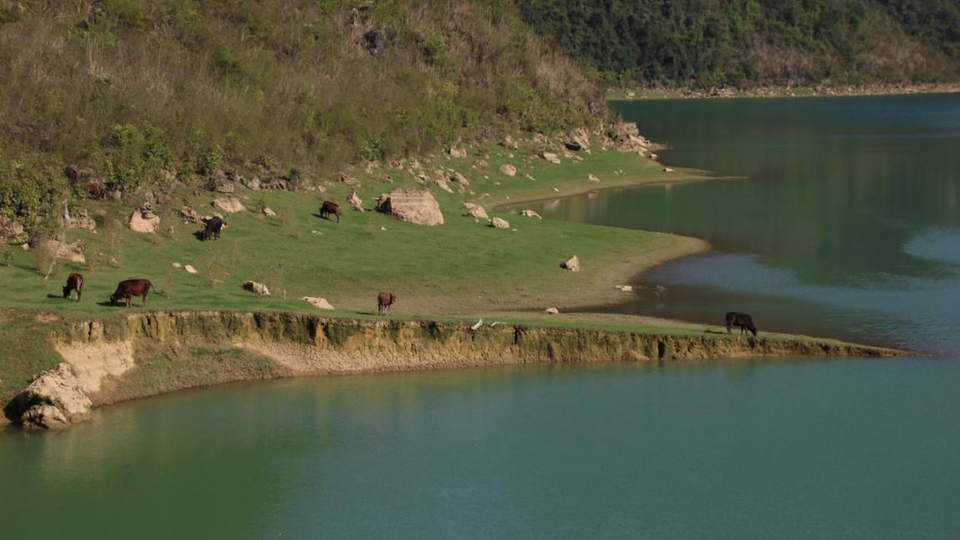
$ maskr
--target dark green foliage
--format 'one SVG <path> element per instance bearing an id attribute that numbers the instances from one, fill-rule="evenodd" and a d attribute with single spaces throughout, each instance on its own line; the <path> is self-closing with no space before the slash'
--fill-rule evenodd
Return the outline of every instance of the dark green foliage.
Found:
<path id="1" fill-rule="evenodd" d="M 652 84 L 698 87 L 836 83 L 860 83 L 936 81 L 955 79 L 960 71 L 960 5 L 954 0 L 735 0 L 720 2 L 709 0 L 606 0 L 599 2 L 580 0 L 517 0 L 523 18 L 539 32 L 557 41 L 562 49 L 598 71 L 598 75 L 614 83 L 627 79 Z"/>
<path id="2" fill-rule="evenodd" d="M 509 0 L 337 0 L 80 0 L 67 3 L 56 0 L 35 0 L 0 10 L 0 164 L 11 170 L 13 162 L 44 164 L 36 173 L 56 177 L 66 164 L 87 168 L 123 193 L 170 177 L 173 171 L 204 177 L 223 169 L 242 171 L 258 162 L 272 169 L 268 173 L 312 180 L 352 161 L 390 159 L 434 151 L 457 141 L 493 137 L 500 131 L 565 129 L 593 122 L 585 105 L 597 96 L 595 87 L 570 62 L 541 46 Z M 369 53 L 363 35 L 372 28 L 386 36 L 386 52 L 381 58 Z M 5 200 L 23 210 L 36 204 Z"/>

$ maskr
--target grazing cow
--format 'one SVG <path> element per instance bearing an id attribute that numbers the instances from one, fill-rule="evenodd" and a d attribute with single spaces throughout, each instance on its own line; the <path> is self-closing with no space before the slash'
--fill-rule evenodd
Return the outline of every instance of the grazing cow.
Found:
<path id="1" fill-rule="evenodd" d="M 77 295 L 76 301 L 79 302 L 81 298 L 84 281 L 84 279 L 82 275 L 78 273 L 72 273 L 68 276 L 67 283 L 63 288 L 63 297 L 68 299 L 72 291 L 76 291 Z"/>
<path id="2" fill-rule="evenodd" d="M 98 201 L 103 198 L 103 189 L 99 182 L 92 181 L 87 184 L 88 192 L 93 199 Z"/>
<path id="3" fill-rule="evenodd" d="M 397 302 L 397 297 L 395 294 L 387 292 L 381 292 L 378 296 L 378 314 L 383 315 L 389 312 L 392 305 Z"/>
<path id="4" fill-rule="evenodd" d="M 204 220 L 205 226 L 204 230 L 201 235 L 202 241 L 207 241 L 212 237 L 218 241 L 220 238 L 220 234 L 224 224 L 220 216 L 214 216 L 208 220 Z"/>
<path id="5" fill-rule="evenodd" d="M 726 326 L 728 334 L 731 333 L 732 327 L 736 326 L 741 329 L 741 334 L 745 334 L 749 330 L 756 338 L 758 331 L 750 315 L 736 312 L 728 312 L 726 315 Z"/>
<path id="6" fill-rule="evenodd" d="M 110 297 L 111 305 L 116 305 L 120 299 L 124 299 L 127 307 L 131 307 L 131 296 L 142 296 L 142 300 L 141 307 L 145 307 L 148 292 L 152 287 L 150 280 L 140 279 L 124 280 L 119 283 L 115 293 Z"/>
<path id="7" fill-rule="evenodd" d="M 335 215 L 338 223 L 339 223 L 340 218 L 342 211 L 339 205 L 330 201 L 324 201 L 320 209 L 320 217 L 323 218 L 329 219 L 328 215 L 332 214 Z"/>

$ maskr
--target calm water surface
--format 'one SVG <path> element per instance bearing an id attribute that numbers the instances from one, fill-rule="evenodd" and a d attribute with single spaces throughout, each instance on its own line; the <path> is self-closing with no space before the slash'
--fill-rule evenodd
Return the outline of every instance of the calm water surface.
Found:
<path id="1" fill-rule="evenodd" d="M 629 305 L 603 309 L 718 323 L 727 310 L 750 311 L 763 328 L 837 336 L 951 355 L 960 353 L 960 169 L 960 95 L 925 96 L 815 99 L 633 102 L 620 105 L 624 117 L 638 122 L 644 135 L 675 148 L 660 155 L 665 163 L 708 169 L 724 175 L 746 176 L 745 180 L 614 190 L 540 205 L 545 217 L 679 233 L 709 239 L 716 251 L 659 268 L 645 276 L 644 285 L 664 284 L 670 290 L 659 303 L 641 292 Z"/>
<path id="2" fill-rule="evenodd" d="M 960 98 L 930 97 L 773 101 L 691 101 L 630 104 L 623 112 L 641 122 L 643 134 L 676 146 L 663 160 L 750 178 L 746 180 L 627 190 L 544 204 L 551 217 L 672 231 L 709 238 L 716 251 L 670 265 L 644 278 L 670 287 L 660 305 L 640 293 L 623 310 L 715 322 L 729 308 L 751 311 L 762 326 L 913 346 L 938 353 L 925 359 L 808 361 L 797 359 L 682 365 L 529 366 L 446 372 L 340 377 L 224 386 L 128 403 L 98 411 L 93 421 L 63 433 L 0 432 L 0 518 L 8 538 L 155 537 L 272 538 L 352 537 L 429 538 L 955 538 L 960 536 L 960 421 L 960 378 L 958 321 L 960 232 L 956 207 L 960 165 Z"/>

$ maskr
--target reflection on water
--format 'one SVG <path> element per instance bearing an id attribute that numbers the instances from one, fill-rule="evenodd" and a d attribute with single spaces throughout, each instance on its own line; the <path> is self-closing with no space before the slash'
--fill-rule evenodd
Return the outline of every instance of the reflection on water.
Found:
<path id="1" fill-rule="evenodd" d="M 633 304 L 604 309 L 717 322 L 725 311 L 750 308 L 763 327 L 859 339 L 935 352 L 960 352 L 960 336 L 953 330 L 960 325 L 960 272 L 960 95 L 834 99 L 635 102 L 621 105 L 625 118 L 638 121 L 646 136 L 668 143 L 675 149 L 660 154 L 667 163 L 714 170 L 723 175 L 747 176 L 747 180 L 694 183 L 605 191 L 597 198 L 578 197 L 556 201 L 537 210 L 546 217 L 679 233 L 708 239 L 718 252 L 672 263 L 649 274 L 643 284 L 663 283 L 671 289 L 662 309 L 640 296 Z"/>
<path id="2" fill-rule="evenodd" d="M 0 467 L 6 494 L 1 510 L 9 538 L 294 537 L 488 538 L 493 537 L 856 537 L 951 536 L 960 525 L 955 507 L 960 427 L 949 414 L 929 414 L 960 408 L 960 373 L 952 363 L 921 359 L 809 361 L 784 360 L 662 366 L 628 364 L 506 367 L 464 371 L 322 378 L 235 385 L 169 395 L 104 409 L 94 421 L 63 433 L 0 435 Z"/>

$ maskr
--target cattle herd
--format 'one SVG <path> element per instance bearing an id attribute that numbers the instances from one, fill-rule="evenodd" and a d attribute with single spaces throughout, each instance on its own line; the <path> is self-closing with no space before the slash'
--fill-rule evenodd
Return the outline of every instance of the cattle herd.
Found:
<path id="1" fill-rule="evenodd" d="M 150 281 L 145 279 L 131 279 L 121 281 L 110 299 L 111 305 L 116 305 L 120 300 L 124 300 L 126 307 L 131 307 L 132 297 L 138 296 L 142 297 L 141 307 L 145 307 L 148 293 L 153 287 Z M 739 327 L 742 335 L 750 332 L 756 338 L 758 330 L 749 314 L 734 312 L 728 312 L 725 316 L 726 328 L 729 335 L 734 327 Z M 225 224 L 220 216 L 216 216 L 204 220 L 204 230 L 197 235 L 203 241 L 219 239 L 221 231 Z M 76 292 L 76 302 L 80 301 L 84 284 L 84 277 L 78 273 L 71 273 L 68 277 L 67 282 L 63 289 L 63 298 L 69 298 L 72 292 Z M 389 292 L 380 292 L 378 296 L 378 315 L 390 314 L 391 307 L 397 302 L 397 296 Z M 340 206 L 332 201 L 324 201 L 320 209 L 320 217 L 326 219 L 335 216 L 338 224 L 342 213 Z"/>

